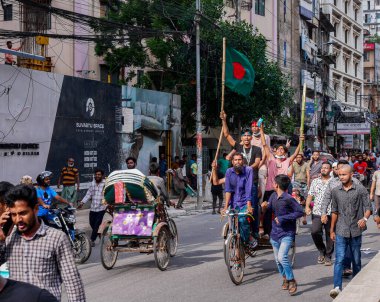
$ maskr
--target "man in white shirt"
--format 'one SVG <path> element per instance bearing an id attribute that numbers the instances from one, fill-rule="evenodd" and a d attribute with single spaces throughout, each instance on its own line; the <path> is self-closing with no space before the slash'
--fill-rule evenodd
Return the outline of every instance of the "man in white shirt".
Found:
<path id="1" fill-rule="evenodd" d="M 92 246 L 95 246 L 95 242 L 98 235 L 98 230 L 102 222 L 106 207 L 102 202 L 104 197 L 103 192 L 104 187 L 105 183 L 104 176 L 104 171 L 97 168 L 94 175 L 94 179 L 89 188 L 85 196 L 82 200 L 78 208 L 80 208 L 91 199 L 92 203 L 91 202 L 91 207 L 89 215 L 89 219 L 90 225 L 92 229 L 91 239 L 92 243 Z"/>

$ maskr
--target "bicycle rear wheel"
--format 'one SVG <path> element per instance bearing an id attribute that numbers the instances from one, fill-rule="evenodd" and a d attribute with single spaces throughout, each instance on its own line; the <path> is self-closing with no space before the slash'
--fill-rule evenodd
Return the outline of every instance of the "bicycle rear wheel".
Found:
<path id="1" fill-rule="evenodd" d="M 227 266 L 228 272 L 232 282 L 237 285 L 241 284 L 243 280 L 244 275 L 245 261 L 245 253 L 242 244 L 236 235 L 231 235 L 227 238 L 226 251 L 226 256 Z"/>

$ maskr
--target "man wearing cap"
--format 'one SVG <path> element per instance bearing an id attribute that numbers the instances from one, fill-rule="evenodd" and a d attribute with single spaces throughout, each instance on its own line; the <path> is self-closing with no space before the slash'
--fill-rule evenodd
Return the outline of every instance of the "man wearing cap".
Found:
<path id="1" fill-rule="evenodd" d="M 247 165 L 253 169 L 252 199 L 252 203 L 253 213 L 255 219 L 254 224 L 254 234 L 258 233 L 258 196 L 257 192 L 258 180 L 258 172 L 260 163 L 262 159 L 262 153 L 260 148 L 251 144 L 252 136 L 252 131 L 249 129 L 243 129 L 241 136 L 241 140 L 242 144 L 234 140 L 232 136 L 230 135 L 226 120 L 227 116 L 223 110 L 220 115 L 223 126 L 223 133 L 229 144 L 233 147 L 234 151 L 238 152 L 242 154 Z"/>

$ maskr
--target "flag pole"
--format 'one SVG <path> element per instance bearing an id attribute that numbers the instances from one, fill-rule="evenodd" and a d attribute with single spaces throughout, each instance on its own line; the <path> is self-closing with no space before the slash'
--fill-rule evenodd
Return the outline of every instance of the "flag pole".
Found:
<path id="1" fill-rule="evenodd" d="M 222 66 L 222 83 L 221 102 L 221 112 L 225 111 L 224 110 L 225 92 L 225 75 L 226 55 L 226 39 L 227 38 L 223 37 L 223 47 Z M 217 148 L 215 156 L 215 161 L 217 161 L 221 143 L 222 142 L 223 132 L 223 123 L 222 125 L 220 134 Z"/>
<path id="2" fill-rule="evenodd" d="M 302 98 L 301 115 L 300 135 L 304 135 L 304 125 L 305 115 L 306 97 L 306 83 L 304 83 L 303 90 Z M 300 151 L 301 153 L 303 149 L 303 142 L 301 142 Z"/>

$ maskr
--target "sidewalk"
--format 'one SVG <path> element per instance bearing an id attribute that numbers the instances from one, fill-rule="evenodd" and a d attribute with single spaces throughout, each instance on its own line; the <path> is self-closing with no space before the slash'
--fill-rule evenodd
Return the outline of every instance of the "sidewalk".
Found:
<path id="1" fill-rule="evenodd" d="M 380 253 L 379 252 L 348 284 L 338 296 L 334 301 L 341 302 L 356 302 L 360 301 L 371 302 L 380 302 L 380 274 Z"/>
<path id="2" fill-rule="evenodd" d="M 197 201 L 195 197 L 187 197 L 183 204 L 183 209 L 175 209 L 171 206 L 168 210 L 168 213 L 171 218 L 175 218 L 179 216 L 183 216 L 191 214 L 194 214 L 205 211 L 209 208 L 211 211 L 212 203 L 210 202 L 202 202 L 202 210 L 196 210 Z M 89 205 L 85 205 L 84 209 L 77 210 L 76 215 L 76 228 L 82 230 L 86 231 L 86 232 L 91 230 L 89 223 Z M 177 203 L 179 199 L 173 198 L 170 200 Z M 106 214 L 103 220 L 109 219 Z"/>

